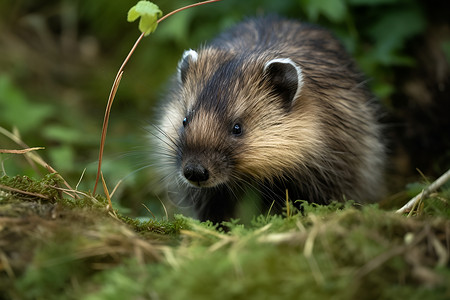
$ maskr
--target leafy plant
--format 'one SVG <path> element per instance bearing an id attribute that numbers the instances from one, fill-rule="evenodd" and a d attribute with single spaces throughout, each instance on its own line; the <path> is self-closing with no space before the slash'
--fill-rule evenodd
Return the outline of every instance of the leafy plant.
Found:
<path id="1" fill-rule="evenodd" d="M 155 31 L 157 27 L 158 23 L 157 21 L 163 14 L 159 7 L 153 3 L 148 1 L 140 1 L 129 10 L 127 20 L 130 22 L 132 22 L 139 18 L 140 18 L 139 26 L 139 30 L 146 36 Z"/>

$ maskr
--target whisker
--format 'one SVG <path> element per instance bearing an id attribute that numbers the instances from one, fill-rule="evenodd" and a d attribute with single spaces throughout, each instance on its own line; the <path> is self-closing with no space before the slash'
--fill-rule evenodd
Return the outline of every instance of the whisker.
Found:
<path id="1" fill-rule="evenodd" d="M 159 134 L 155 133 L 151 131 L 150 132 L 153 136 L 167 146 L 172 150 L 177 153 L 179 152 L 179 148 L 177 146 L 177 141 L 165 132 L 158 126 L 157 125 L 153 125 Z"/>

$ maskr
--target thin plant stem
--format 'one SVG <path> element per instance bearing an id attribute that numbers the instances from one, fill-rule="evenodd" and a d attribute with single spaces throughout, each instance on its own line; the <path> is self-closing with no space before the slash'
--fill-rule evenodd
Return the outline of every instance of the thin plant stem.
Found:
<path id="1" fill-rule="evenodd" d="M 105 142 L 107 130 L 111 108 L 121 79 L 124 71 L 123 71 L 131 56 L 144 36 L 144 33 L 141 33 L 128 54 L 118 71 L 114 81 L 109 95 L 102 128 L 102 132 L 100 144 L 98 164 L 97 173 L 93 194 L 95 195 L 98 184 L 101 174 L 101 168 L 103 156 Z M 171 12 L 157 20 L 158 25 L 162 21 L 178 12 L 194 7 L 210 3 L 222 1 L 223 0 L 210 0 L 196 3 L 182 7 Z"/>

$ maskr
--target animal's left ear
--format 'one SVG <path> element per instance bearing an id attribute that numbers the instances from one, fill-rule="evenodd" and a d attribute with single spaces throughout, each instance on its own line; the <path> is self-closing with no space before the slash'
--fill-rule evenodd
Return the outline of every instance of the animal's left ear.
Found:
<path id="1" fill-rule="evenodd" d="M 179 83 L 184 84 L 186 80 L 186 75 L 190 65 L 191 65 L 197 61 L 198 57 L 198 53 L 195 51 L 191 49 L 185 51 L 184 52 L 181 59 L 178 64 L 178 72 L 177 76 Z"/>
<path id="2" fill-rule="evenodd" d="M 294 62 L 289 58 L 279 58 L 268 61 L 264 66 L 264 76 L 270 81 L 273 86 L 274 92 L 282 97 L 288 107 L 291 107 L 292 103 L 297 99 L 300 94 L 301 89 L 303 84 L 303 77 L 301 68 Z"/>

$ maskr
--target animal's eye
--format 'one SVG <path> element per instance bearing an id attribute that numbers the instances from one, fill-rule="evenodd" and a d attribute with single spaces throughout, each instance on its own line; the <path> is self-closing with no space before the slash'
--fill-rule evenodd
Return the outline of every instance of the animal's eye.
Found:
<path id="1" fill-rule="evenodd" d="M 232 130 L 232 134 L 237 135 L 237 136 L 242 134 L 242 126 L 238 123 L 237 123 L 233 126 Z"/>
<path id="2" fill-rule="evenodd" d="M 186 117 L 183 119 L 183 127 L 186 127 L 188 121 Z"/>

